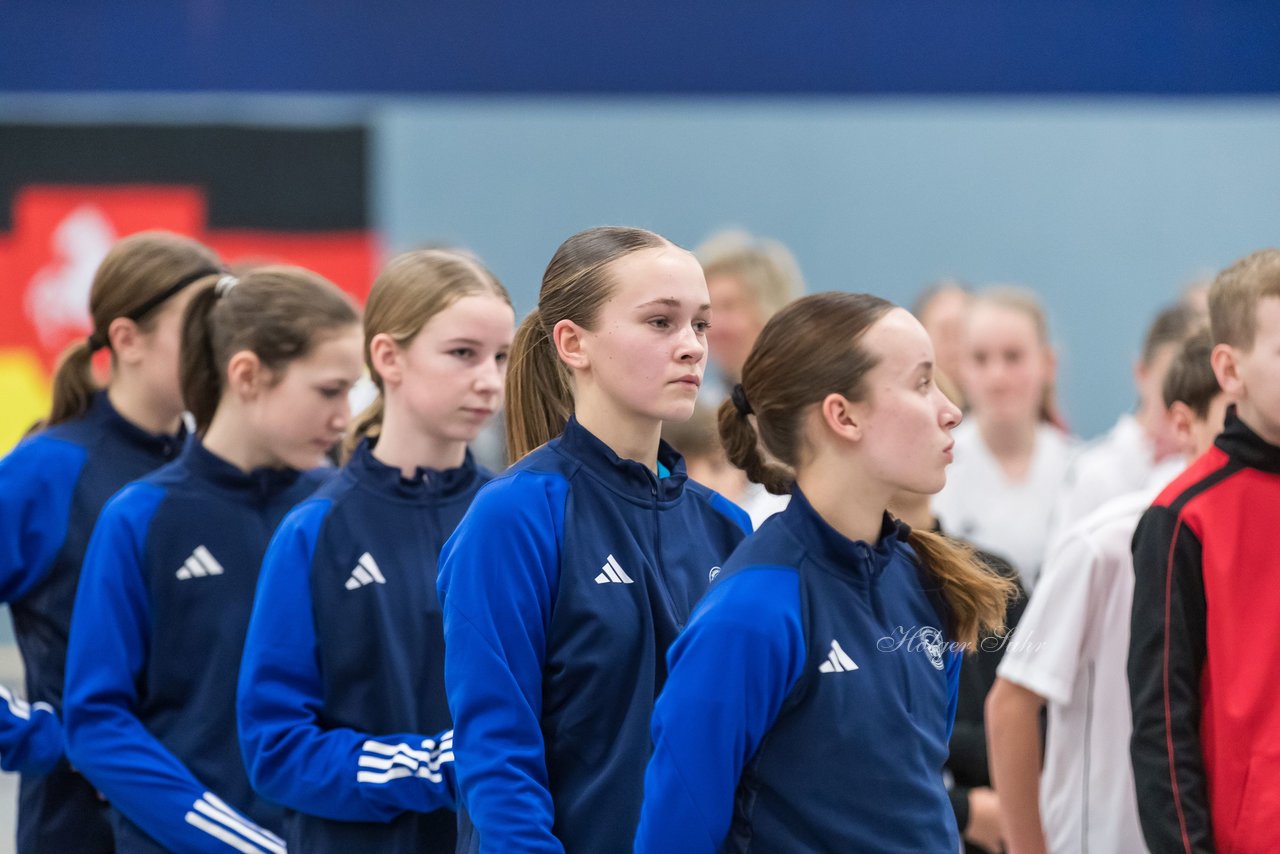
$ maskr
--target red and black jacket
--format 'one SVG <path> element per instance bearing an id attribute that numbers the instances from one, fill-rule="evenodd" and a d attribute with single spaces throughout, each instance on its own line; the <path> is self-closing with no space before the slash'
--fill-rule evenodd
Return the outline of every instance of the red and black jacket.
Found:
<path id="1" fill-rule="evenodd" d="M 1128 669 L 1133 719 L 1131 752 L 1142 830 L 1152 852 L 1274 852 L 1280 830 L 1280 626 L 1280 447 L 1267 443 L 1237 418 L 1233 408 L 1215 445 L 1165 489 L 1142 518 L 1133 541 L 1135 581 Z"/>

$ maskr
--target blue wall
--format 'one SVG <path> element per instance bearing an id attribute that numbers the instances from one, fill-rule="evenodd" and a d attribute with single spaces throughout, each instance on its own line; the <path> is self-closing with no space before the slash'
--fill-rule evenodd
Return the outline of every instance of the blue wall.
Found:
<path id="1" fill-rule="evenodd" d="M 521 311 L 534 305 L 540 274 L 559 240 L 590 224 L 621 223 L 647 226 L 691 246 L 713 229 L 731 223 L 782 239 L 795 250 L 812 289 L 865 289 L 908 304 L 924 284 L 945 274 L 977 282 L 1024 282 L 1043 294 L 1062 356 L 1063 403 L 1074 428 L 1086 436 L 1099 433 L 1133 400 L 1129 370 L 1148 317 L 1195 276 L 1215 270 L 1255 248 L 1280 243 L 1280 99 L 1237 100 L 825 99 L 508 100 L 441 99 L 388 106 L 375 120 L 374 220 L 397 251 L 427 239 L 466 243 L 486 258 L 513 291 Z"/>

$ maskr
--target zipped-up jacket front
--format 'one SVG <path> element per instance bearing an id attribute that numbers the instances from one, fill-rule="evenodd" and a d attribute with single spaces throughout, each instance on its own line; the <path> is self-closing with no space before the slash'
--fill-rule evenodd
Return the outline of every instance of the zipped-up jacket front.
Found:
<path id="1" fill-rule="evenodd" d="M 252 792 L 237 746 L 235 702 L 237 675 L 262 557 L 273 531 L 287 511 L 319 487 L 332 472 L 261 469 L 244 473 L 192 439 L 176 461 L 121 490 L 104 508 L 88 547 L 76 601 L 68 653 L 65 710 L 69 759 L 110 802 L 118 852 L 283 852 L 283 843 L 268 828 L 280 827 L 281 810 Z"/>
<path id="2" fill-rule="evenodd" d="M 1280 518 L 1280 448 L 1265 442 L 1232 411 L 1214 445 L 1162 492 L 1142 518 L 1133 540 L 1135 579 L 1128 671 L 1133 721 L 1131 752 L 1141 825 L 1148 847 L 1154 852 L 1197 852 L 1209 850 L 1235 854 L 1275 851 L 1280 832 L 1280 694 L 1277 690 L 1275 651 L 1280 645 L 1280 554 L 1271 522 Z"/>
<path id="3" fill-rule="evenodd" d="M 444 686 L 444 637 L 436 587 L 438 554 L 481 486 L 493 476 L 467 456 L 462 467 L 441 471 L 419 470 L 413 479 L 375 459 L 368 441 L 359 445 L 340 475 L 286 516 L 267 551 L 241 667 L 238 712 L 241 745 L 251 780 L 261 796 L 289 807 L 284 835 L 290 849 L 317 854 L 375 850 L 381 854 L 451 854 L 457 845 L 452 739 Z"/>
<path id="4" fill-rule="evenodd" d="M 720 565 L 750 529 L 746 513 L 709 490 L 687 480 L 682 458 L 663 443 L 658 463 L 670 473 L 661 479 L 637 462 L 622 459 L 572 418 L 562 436 L 533 452 L 482 489 L 443 553 L 439 586 L 444 613 L 447 694 L 454 719 L 458 778 L 468 821 L 461 824 L 459 850 L 605 852 L 629 849 L 639 815 L 644 769 L 650 750 L 648 727 L 654 700 L 666 679 L 665 653 Z"/>
<path id="5" fill-rule="evenodd" d="M 645 780 L 645 804 L 634 850 L 648 854 L 696 852 L 884 852 L 954 854 L 960 842 L 942 775 L 959 686 L 960 653 L 947 642 L 945 610 L 936 581 L 920 566 L 905 539 L 908 529 L 886 515 L 876 544 L 850 540 L 828 525 L 796 488 L 787 510 L 767 520 L 734 554 L 670 652 L 671 674 L 652 719 L 654 752 Z"/>

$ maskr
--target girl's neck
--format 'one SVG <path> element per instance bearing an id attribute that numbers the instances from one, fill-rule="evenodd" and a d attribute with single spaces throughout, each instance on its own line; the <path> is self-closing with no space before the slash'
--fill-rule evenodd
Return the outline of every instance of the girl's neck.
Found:
<path id="1" fill-rule="evenodd" d="M 637 461 L 657 473 L 657 458 L 661 435 L 661 420 L 640 418 L 631 413 L 626 413 L 610 401 L 592 398 L 586 399 L 579 398 L 575 404 L 575 416 L 580 424 L 609 447 L 619 458 Z"/>
<path id="2" fill-rule="evenodd" d="M 210 452 L 246 473 L 262 467 L 283 467 L 281 461 L 275 458 L 260 442 L 257 435 L 240 415 L 224 401 L 219 406 L 202 439 L 203 446 Z"/>
<path id="3" fill-rule="evenodd" d="M 113 408 L 126 420 L 149 433 L 156 435 L 170 435 L 177 432 L 181 424 L 182 408 L 169 405 L 160 405 L 153 401 L 147 393 L 147 389 L 122 376 L 112 379 L 107 390 L 107 396 Z"/>
<path id="4" fill-rule="evenodd" d="M 859 473 L 851 469 L 847 462 L 815 460 L 797 471 L 797 484 L 812 507 L 830 526 L 848 539 L 875 544 L 881 532 L 883 516 L 888 504 L 889 490 L 877 487 Z"/>
<path id="5" fill-rule="evenodd" d="M 1038 426 L 1036 422 L 1013 422 L 993 423 L 978 420 L 978 430 L 983 442 L 1009 479 L 1019 481 L 1026 477 L 1035 448 Z"/>
<path id="6" fill-rule="evenodd" d="M 931 496 L 920 493 L 900 492 L 891 499 L 888 508 L 889 512 L 915 530 L 932 531 L 936 525 L 936 519 L 932 511 L 930 503 Z"/>
<path id="7" fill-rule="evenodd" d="M 391 401 L 387 399 L 380 431 L 372 452 L 375 459 L 390 467 L 399 469 L 405 478 L 414 478 L 419 468 L 441 470 L 456 468 L 462 465 L 465 459 L 466 445 L 464 441 L 442 439 L 429 433 L 416 424 Z"/>

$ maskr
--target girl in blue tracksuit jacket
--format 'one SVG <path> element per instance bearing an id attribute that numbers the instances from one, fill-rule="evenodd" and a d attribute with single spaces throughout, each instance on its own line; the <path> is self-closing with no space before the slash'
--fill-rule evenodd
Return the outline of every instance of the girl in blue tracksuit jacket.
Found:
<path id="1" fill-rule="evenodd" d="M 493 476 L 475 464 L 466 446 L 501 404 L 506 363 L 514 329 L 514 312 L 503 286 L 474 259 L 452 252 L 426 249 L 395 258 L 373 285 L 365 313 L 366 361 L 382 395 L 354 429 L 358 443 L 341 474 L 286 517 L 266 553 L 240 674 L 238 716 L 245 767 L 258 794 L 287 808 L 285 839 L 291 849 L 316 854 L 362 851 L 453 854 L 457 840 L 451 723 L 444 691 L 444 645 L 441 611 L 435 588 L 437 555 L 481 486 Z"/>
<path id="2" fill-rule="evenodd" d="M 957 695 L 960 659 L 957 644 L 972 643 L 979 629 L 1000 624 L 1009 585 L 962 549 L 933 534 L 911 531 L 886 513 L 890 498 L 901 490 L 931 494 L 942 488 L 959 411 L 933 383 L 933 348 L 922 326 L 907 312 L 869 295 L 828 293 L 801 298 L 770 319 L 745 364 L 741 382 L 720 410 L 720 431 L 729 459 L 776 494 L 794 485 L 788 509 L 767 521 L 733 553 L 668 655 L 670 674 L 653 714 L 654 751 L 645 778 L 645 799 L 634 849 L 639 852 L 956 852 L 960 843 L 942 775 Z M 790 468 L 764 461 L 759 440 L 773 457 Z"/>
<path id="3" fill-rule="evenodd" d="M 103 503 L 120 487 L 173 459 L 183 442 L 177 350 L 182 312 L 196 284 L 220 274 L 220 261 L 210 250 L 192 240 L 162 231 L 132 234 L 112 247 L 95 273 L 88 300 L 93 332 L 64 351 L 53 379 L 53 407 L 42 429 L 27 438 L 0 462 L 0 601 L 8 602 L 26 672 L 26 703 L 0 686 L 0 768 L 21 772 L 17 835 L 18 854 L 75 851 L 91 854 L 113 850 L 107 806 L 63 758 L 64 740 L 61 719 L 67 639 L 76 586 L 89 536 Z M 110 352 L 110 375 L 105 389 L 97 389 L 90 370 L 94 353 L 105 348 Z"/>
<path id="4" fill-rule="evenodd" d="M 442 553 L 439 589 L 444 608 L 445 670 L 462 802 L 459 849 L 484 852 L 617 851 L 629 848 L 639 814 L 653 700 L 666 677 L 664 654 L 719 566 L 750 528 L 745 513 L 706 488 L 687 481 L 683 461 L 658 435 L 663 421 L 690 417 L 705 364 L 709 307 L 705 281 L 695 257 L 649 231 L 597 227 L 562 243 L 544 275 L 538 308 L 522 324 L 513 347 L 507 402 L 508 452 L 520 462 L 483 488 Z"/>
<path id="5" fill-rule="evenodd" d="M 181 382 L 198 434 L 174 462 L 121 490 L 103 509 L 87 550 L 70 631 L 65 698 L 68 758 L 110 802 L 117 849 L 123 852 L 281 852 L 279 808 L 252 793 L 237 747 L 234 712 L 236 679 L 261 559 L 272 532 L 289 509 L 308 496 L 326 478 L 317 467 L 348 422 L 347 390 L 360 375 L 360 333 L 356 309 L 333 284 L 297 268 L 265 267 L 238 281 L 228 276 L 194 294 L 183 323 Z"/>

